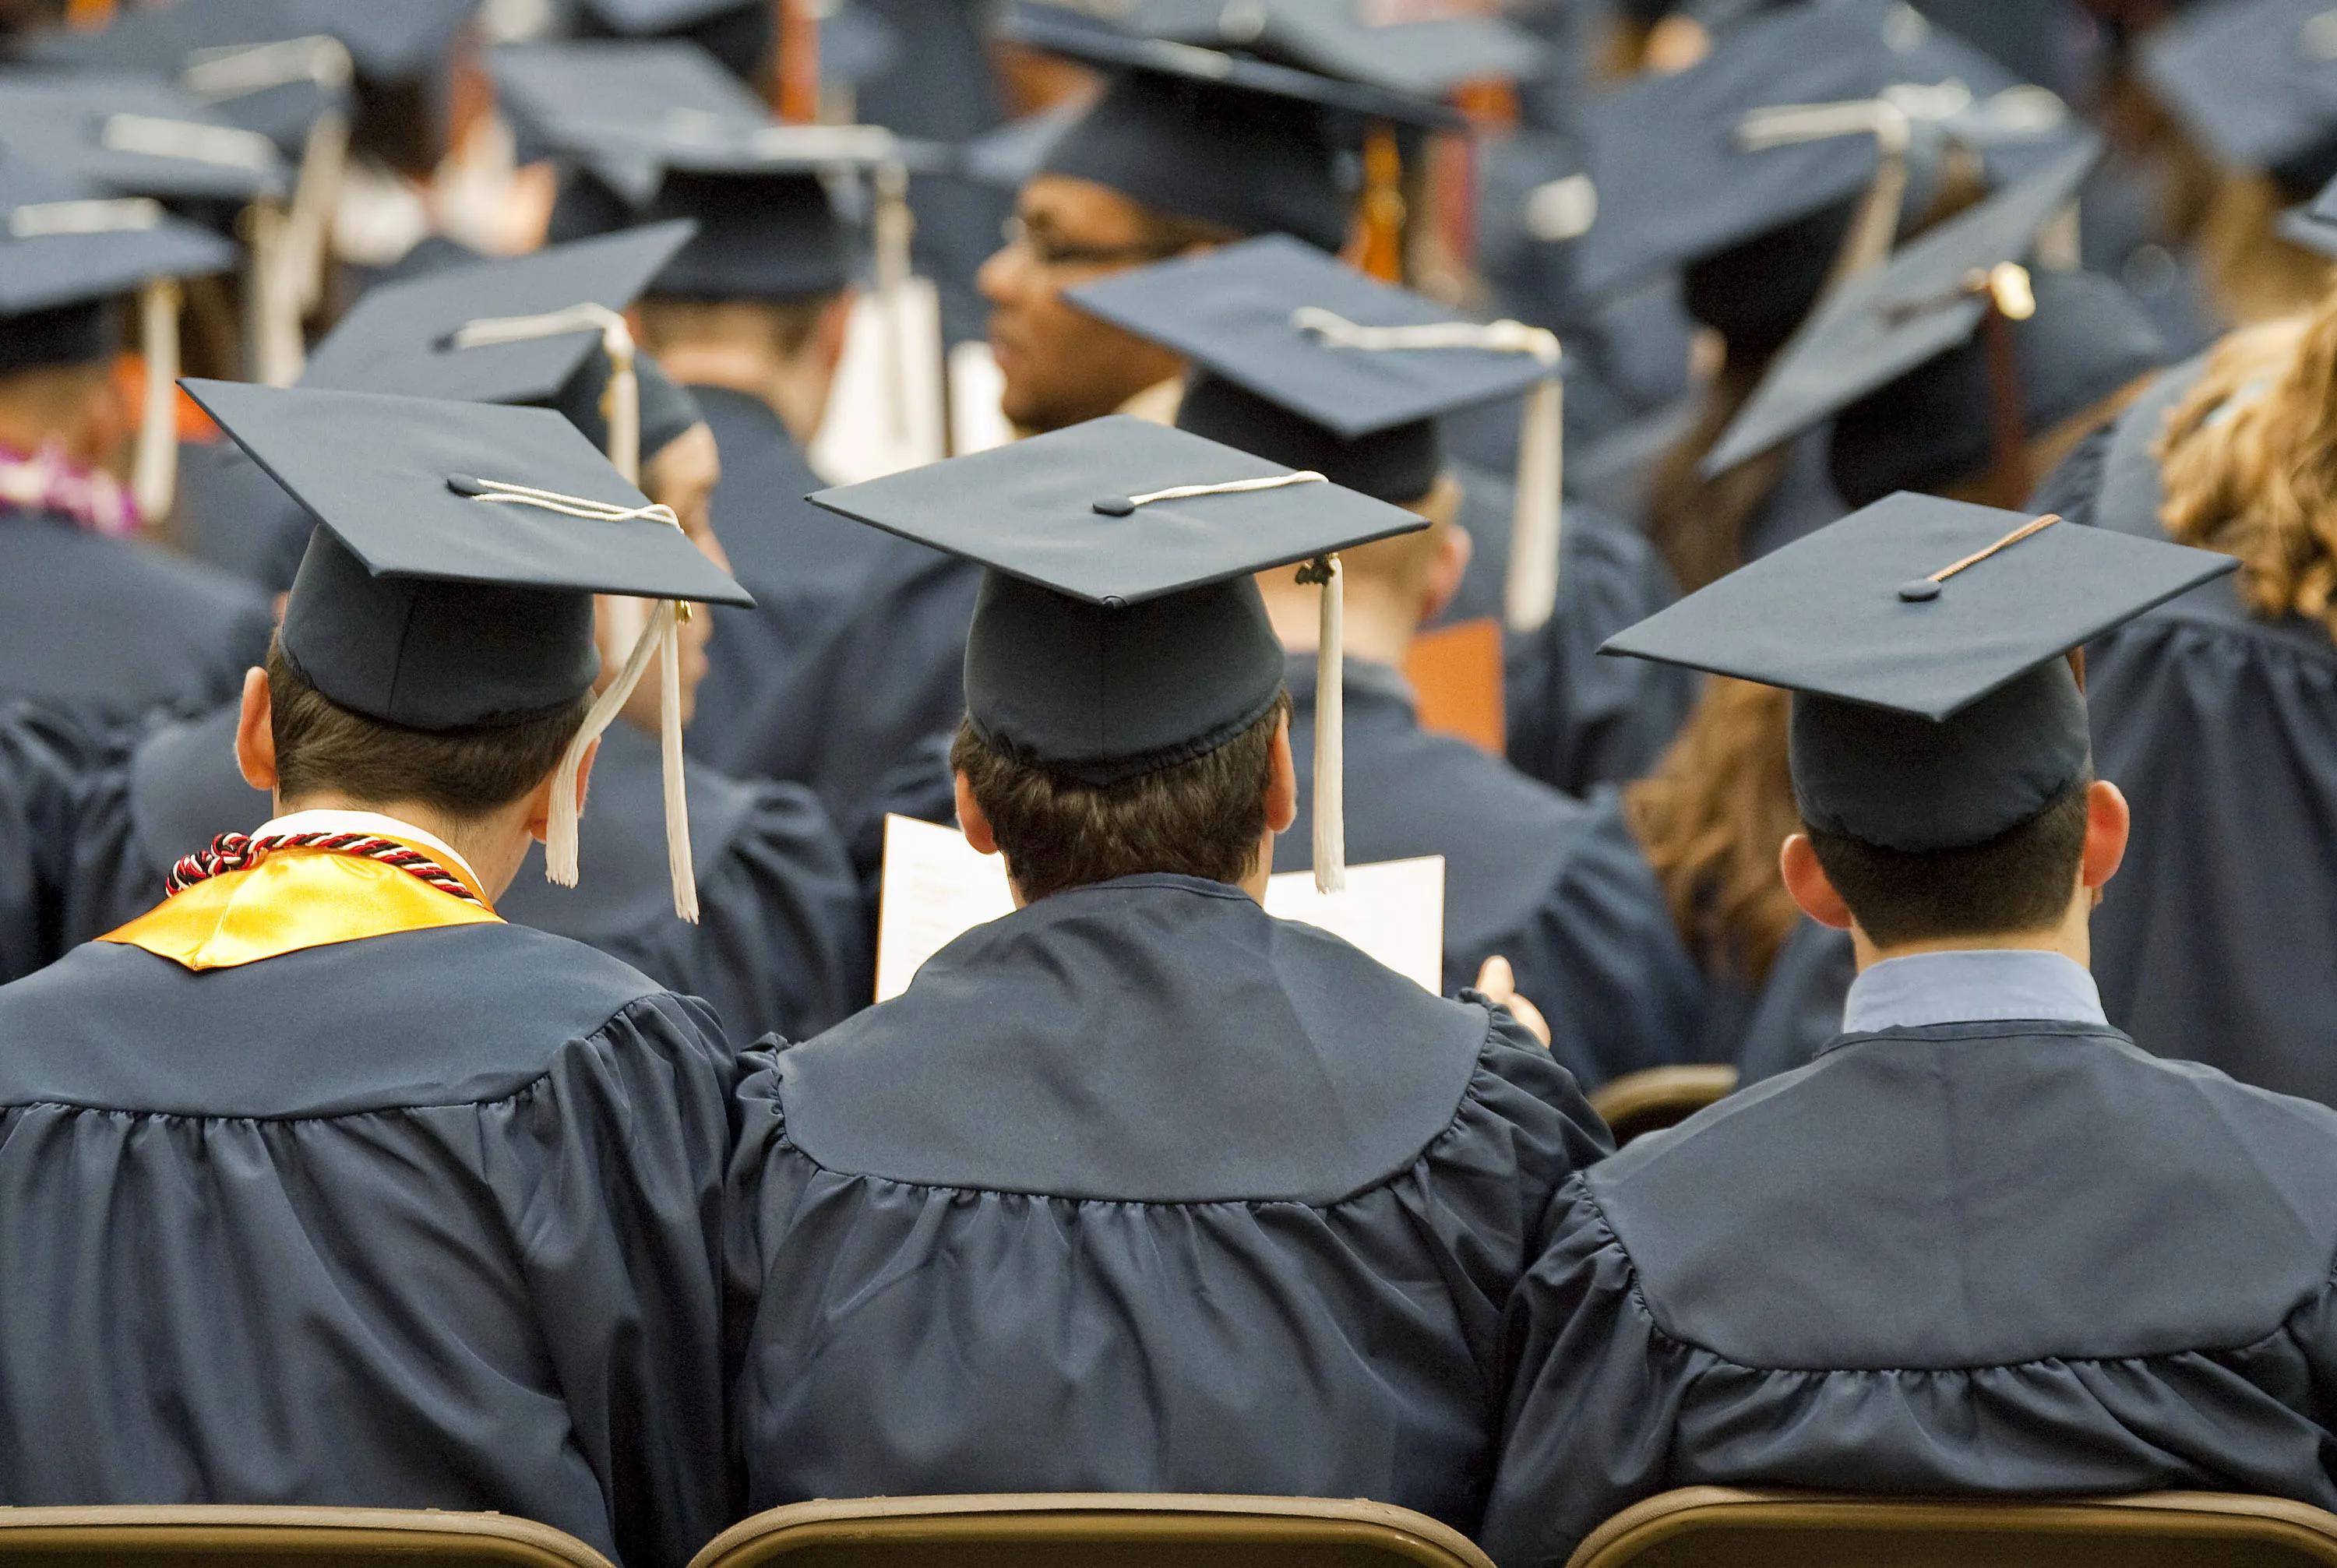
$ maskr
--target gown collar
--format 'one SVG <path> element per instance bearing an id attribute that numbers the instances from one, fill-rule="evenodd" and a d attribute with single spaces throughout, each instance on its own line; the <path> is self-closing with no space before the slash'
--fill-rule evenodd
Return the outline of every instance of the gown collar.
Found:
<path id="1" fill-rule="evenodd" d="M 1975 949 L 1919 954 L 1882 960 L 1870 965 L 1853 981 L 1844 1004 L 1843 1032 L 1853 1034 L 1956 1023 L 2033 1020 L 2107 1025 L 2094 978 L 2083 965 L 2058 953 L 2025 949 Z"/>

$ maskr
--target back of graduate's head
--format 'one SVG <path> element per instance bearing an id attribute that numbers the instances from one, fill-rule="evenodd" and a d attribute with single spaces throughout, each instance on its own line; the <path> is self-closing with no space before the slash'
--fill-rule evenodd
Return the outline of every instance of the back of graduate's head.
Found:
<path id="1" fill-rule="evenodd" d="M 1071 888 L 1136 874 L 1168 873 L 1238 885 L 1262 871 L 1272 830 L 1287 826 L 1295 793 L 1277 808 L 1275 791 L 1295 792 L 1287 743 L 1288 696 L 1278 692 L 1268 710 L 1227 740 L 1197 757 L 1103 785 L 1011 759 L 984 740 L 970 717 L 961 724 L 950 754 L 961 794 L 961 815 L 981 848 L 984 838 L 1002 856 L 1018 897 L 1026 903 Z M 969 797 L 979 818 L 963 810 Z"/>
<path id="2" fill-rule="evenodd" d="M 1788 736 L 1792 774 L 1804 831 L 1788 839 L 1780 858 L 1785 881 L 1798 904 L 1820 923 L 1853 928 L 1877 954 L 1927 946 L 2041 945 L 2059 937 L 2082 945 L 2087 916 L 2123 856 L 2129 818 L 2118 790 L 2094 779 L 2086 702 L 2072 663 L 2055 659 L 1942 721 L 1808 693 L 1794 696 Z"/>
<path id="3" fill-rule="evenodd" d="M 85 466 L 106 465 L 120 456 L 135 428 L 135 416 L 113 373 L 113 357 L 121 343 L 120 309 L 111 301 L 101 304 L 76 304 L 0 319 L 0 445 L 28 456 L 52 446 L 69 460 Z"/>
<path id="4" fill-rule="evenodd" d="M 362 808 L 421 805 L 445 818 L 460 821 L 486 817 L 522 799 L 547 780 L 582 723 L 592 697 L 584 692 L 547 714 L 503 722 L 425 730 L 386 722 L 339 704 L 316 688 L 287 657 L 279 639 L 271 643 L 266 666 L 268 710 L 277 792 L 286 810 L 327 798 Z"/>

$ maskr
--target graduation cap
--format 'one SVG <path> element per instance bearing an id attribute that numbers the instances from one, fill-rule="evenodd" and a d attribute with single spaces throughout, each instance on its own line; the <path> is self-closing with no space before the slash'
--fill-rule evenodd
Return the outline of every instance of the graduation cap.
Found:
<path id="1" fill-rule="evenodd" d="M 1369 21 L 1354 0 L 1139 0 L 1127 20 L 1131 33 L 1228 51 L 1419 98 L 1441 98 L 1464 83 L 1490 79 L 1514 81 L 1537 75 L 1546 64 L 1547 49 L 1533 34 L 1499 16 L 1465 15 L 1389 22 Z"/>
<path id="2" fill-rule="evenodd" d="M 577 160 L 552 215 L 553 237 L 568 240 L 645 218 L 695 220 L 699 233 L 660 274 L 654 293 L 718 299 L 788 299 L 835 292 L 851 280 L 850 227 L 833 186 L 866 174 L 878 195 L 874 214 L 879 281 L 907 276 L 906 178 L 909 169 L 942 167 L 944 150 L 871 125 L 779 124 L 759 103 L 686 44 L 605 44 L 522 47 L 498 52 L 495 69 L 536 143 Z"/>
<path id="3" fill-rule="evenodd" d="M 1702 465 L 1706 475 L 1716 475 L 1771 447 L 1940 354 L 1962 345 L 1992 320 L 2001 327 L 2035 310 L 2030 277 L 2018 263 L 2033 250 L 2038 236 L 2070 201 L 2100 152 L 2099 140 L 2088 137 L 2042 170 L 1911 242 L 1885 266 L 1846 282 L 1803 323 Z M 1994 394 L 2001 401 L 2017 388 L 2017 380 Z M 2018 410 L 2010 410 L 2012 432 L 2020 429 Z M 2018 455 L 2000 448 L 1999 456 L 2010 463 Z"/>
<path id="4" fill-rule="evenodd" d="M 143 74 L 111 72 L 13 71 L 0 74 L 0 150 L 12 161 L 30 163 L 124 194 L 177 201 L 243 202 L 283 194 L 288 186 L 283 162 L 271 140 L 242 128 L 167 83 Z"/>
<path id="5" fill-rule="evenodd" d="M 811 495 L 814 504 L 987 567 L 969 636 L 964 674 L 969 720 L 987 746 L 1022 764 L 1103 788 L 1190 760 L 1228 742 L 1266 714 L 1282 688 L 1283 656 L 1251 574 L 1276 566 L 1307 562 L 1300 578 L 1323 585 L 1322 707 L 1317 728 L 1315 864 L 1318 886 L 1330 892 L 1344 885 L 1338 550 L 1425 528 L 1419 515 L 1202 437 L 1127 416 L 1111 416 L 986 451 Z"/>
<path id="6" fill-rule="evenodd" d="M 1791 690 L 1791 765 L 1802 818 L 1810 828 L 1911 853 L 1980 845 L 2028 821 L 2091 769 L 2086 704 L 2064 654 L 2161 603 L 2237 567 L 2234 558 L 2214 552 L 1939 498 L 1901 493 L 1778 549 L 1609 639 L 1601 649 Z"/>
<path id="7" fill-rule="evenodd" d="M 751 597 L 689 541 L 670 510 L 644 497 L 564 418 L 551 410 L 190 379 L 185 388 L 254 461 L 318 523 L 288 600 L 279 646 L 298 673 L 335 703 L 386 723 L 427 732 L 504 725 L 556 713 L 588 691 L 600 669 L 593 636 L 593 595 L 605 593 L 661 601 L 617 677 L 593 702 L 557 774 L 546 858 L 551 878 L 572 886 L 577 877 L 575 785 L 585 750 L 617 714 L 654 654 L 662 652 L 667 829 L 677 913 L 695 920 L 695 893 L 681 787 L 678 618 L 686 601 L 751 605 Z"/>
<path id="8" fill-rule="evenodd" d="M 1997 465 L 1997 493 L 2008 499 L 2025 497 L 2033 479 L 2025 462 L 2007 463 L 2006 454 L 2094 407 L 2167 361 L 2167 343 L 2147 313 L 2118 281 L 2097 272 L 2039 270 L 2030 274 L 2031 313 L 2006 322 L 2012 374 L 2007 395 L 1997 358 L 2003 349 L 1986 330 L 1857 398 L 1833 416 L 1829 466 L 1837 493 L 1854 508 L 1898 490 L 1942 491 Z"/>
<path id="9" fill-rule="evenodd" d="M 321 23 L 314 8 L 291 0 L 179 0 L 171 5 L 121 8 L 106 26 L 93 31 L 59 30 L 40 36 L 29 51 L 36 61 L 79 67 L 142 72 L 176 80 L 181 88 L 244 128 L 269 136 L 287 156 L 298 154 L 316 121 L 331 112 L 347 117 L 357 66 L 347 45 Z"/>
<path id="10" fill-rule="evenodd" d="M 1461 116 L 1430 101 L 1199 45 L 1135 34 L 1046 5 L 1008 11 L 996 26 L 998 36 L 1104 69 L 1111 77 L 1102 95 L 1048 147 L 1039 172 L 1092 181 L 1157 211 L 1227 227 L 1244 235 L 1286 231 L 1326 250 L 1337 250 L 1346 238 L 1350 203 L 1341 158 L 1372 124 L 1459 128 Z"/>
<path id="11" fill-rule="evenodd" d="M 305 387 L 500 403 L 555 403 L 582 377 L 609 391 L 608 455 L 621 475 L 637 481 L 642 447 L 641 409 L 631 336 L 621 313 L 686 243 L 694 229 L 689 222 L 668 222 L 547 249 L 529 256 L 484 262 L 376 289 L 363 296 L 314 354 L 300 381 Z"/>
<path id="12" fill-rule="evenodd" d="M 1599 212 L 1575 250 L 1579 286 L 1593 294 L 1679 264 L 1718 256 L 1745 242 L 1837 209 L 1829 223 L 1812 223 L 1796 257 L 1814 289 L 1854 220 L 1877 255 L 1886 249 L 1902 206 L 1919 211 L 1952 145 L 1978 153 L 1993 184 L 2018 178 L 2064 145 L 2078 125 L 2055 94 L 2019 82 L 2000 65 L 1894 0 L 1840 0 L 1840 4 L 1799 5 L 1749 19 L 1720 34 L 1707 57 L 1686 72 L 1636 82 L 1595 102 L 1587 113 L 1588 172 L 1599 198 Z M 1737 288 L 1757 284 L 1779 261 L 1771 255 L 1731 279 Z M 1846 210 L 1864 192 L 1874 199 L 1871 221 Z"/>
<path id="13" fill-rule="evenodd" d="M 1416 293 L 1379 282 L 1289 237 L 1276 235 L 1123 272 L 1065 290 L 1069 301 L 1127 330 L 1165 345 L 1203 368 L 1181 402 L 1178 426 L 1278 462 L 1322 472 L 1335 484 L 1401 505 L 1425 496 L 1443 466 L 1437 416 L 1526 393 L 1506 608 L 1512 628 L 1530 631 L 1547 620 L 1555 603 L 1559 524 L 1560 348 L 1555 334 L 1512 321 L 1473 323 Z"/>
<path id="14" fill-rule="evenodd" d="M 92 362 L 112 357 L 120 335 L 116 300 L 121 294 L 137 293 L 141 350 L 147 378 L 132 466 L 132 492 L 143 516 L 156 519 L 169 511 L 175 485 L 177 446 L 174 384 L 178 371 L 178 279 L 225 271 L 236 263 L 237 247 L 207 229 L 171 216 L 152 198 L 107 196 L 89 184 L 13 163 L 0 163 L 0 373 L 45 364 Z"/>
<path id="15" fill-rule="evenodd" d="M 777 8 L 768 0 L 582 0 L 577 19 L 580 36 L 666 37 L 685 41 L 712 56 L 732 77 L 754 82 L 765 67 L 777 39 Z M 899 37 L 889 25 L 860 6 L 838 4 L 816 16 L 818 74 L 823 86 L 859 86 L 888 72 L 898 56 Z"/>
<path id="16" fill-rule="evenodd" d="M 2226 0 L 2189 9 L 2146 34 L 2140 47 L 2140 73 L 2216 160 L 2229 168 L 2264 171 L 2293 193 L 2313 191 L 2337 172 L 2337 20 L 2321 0 Z"/>

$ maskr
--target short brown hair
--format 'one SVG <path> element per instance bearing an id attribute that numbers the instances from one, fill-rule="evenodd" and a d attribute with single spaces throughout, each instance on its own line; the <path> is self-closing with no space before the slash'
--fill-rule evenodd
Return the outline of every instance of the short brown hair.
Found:
<path id="1" fill-rule="evenodd" d="M 967 721 L 962 721 L 951 751 L 951 768 L 963 776 L 990 824 L 1012 880 L 1027 901 L 1066 889 L 1140 873 L 1172 873 L 1231 883 L 1255 870 L 1265 819 L 1274 739 L 1291 709 L 1286 691 L 1261 719 L 1226 744 L 1192 760 L 1109 786 L 1093 786 L 1005 759 L 991 749 Z"/>
<path id="2" fill-rule="evenodd" d="M 555 714 L 504 726 L 425 732 L 396 725 L 345 709 L 320 692 L 293 668 L 277 643 L 271 643 L 267 662 L 279 794 L 288 800 L 327 790 L 374 806 L 414 800 L 456 818 L 479 818 L 522 797 L 551 772 L 582 724 L 592 698 L 584 694 Z"/>
<path id="3" fill-rule="evenodd" d="M 1946 850 L 1913 852 L 1888 849 L 1845 835 L 1809 831 L 1821 867 L 1863 930 L 1877 945 L 2044 930 L 2057 925 L 2068 906 L 2081 859 L 2088 820 L 2090 776 L 2069 786 L 2031 818 L 1979 845 Z"/>
<path id="4" fill-rule="evenodd" d="M 680 345 L 747 339 L 785 360 L 799 354 L 813 337 L 823 313 L 838 295 L 825 293 L 782 300 L 737 299 L 704 299 L 686 297 L 651 296 L 639 302 L 644 348 L 655 356 Z"/>

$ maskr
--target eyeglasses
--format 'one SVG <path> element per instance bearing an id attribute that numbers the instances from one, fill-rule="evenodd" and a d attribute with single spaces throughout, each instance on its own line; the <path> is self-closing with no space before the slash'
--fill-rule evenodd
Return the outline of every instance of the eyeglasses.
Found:
<path id="1" fill-rule="evenodd" d="M 1061 244 L 1034 231 L 1020 214 L 1006 218 L 1000 231 L 1005 246 L 1023 249 L 1036 264 L 1046 269 L 1078 266 L 1107 266 L 1123 262 L 1149 262 L 1164 259 L 1156 246 L 1133 244 L 1108 247 L 1085 247 Z"/>

